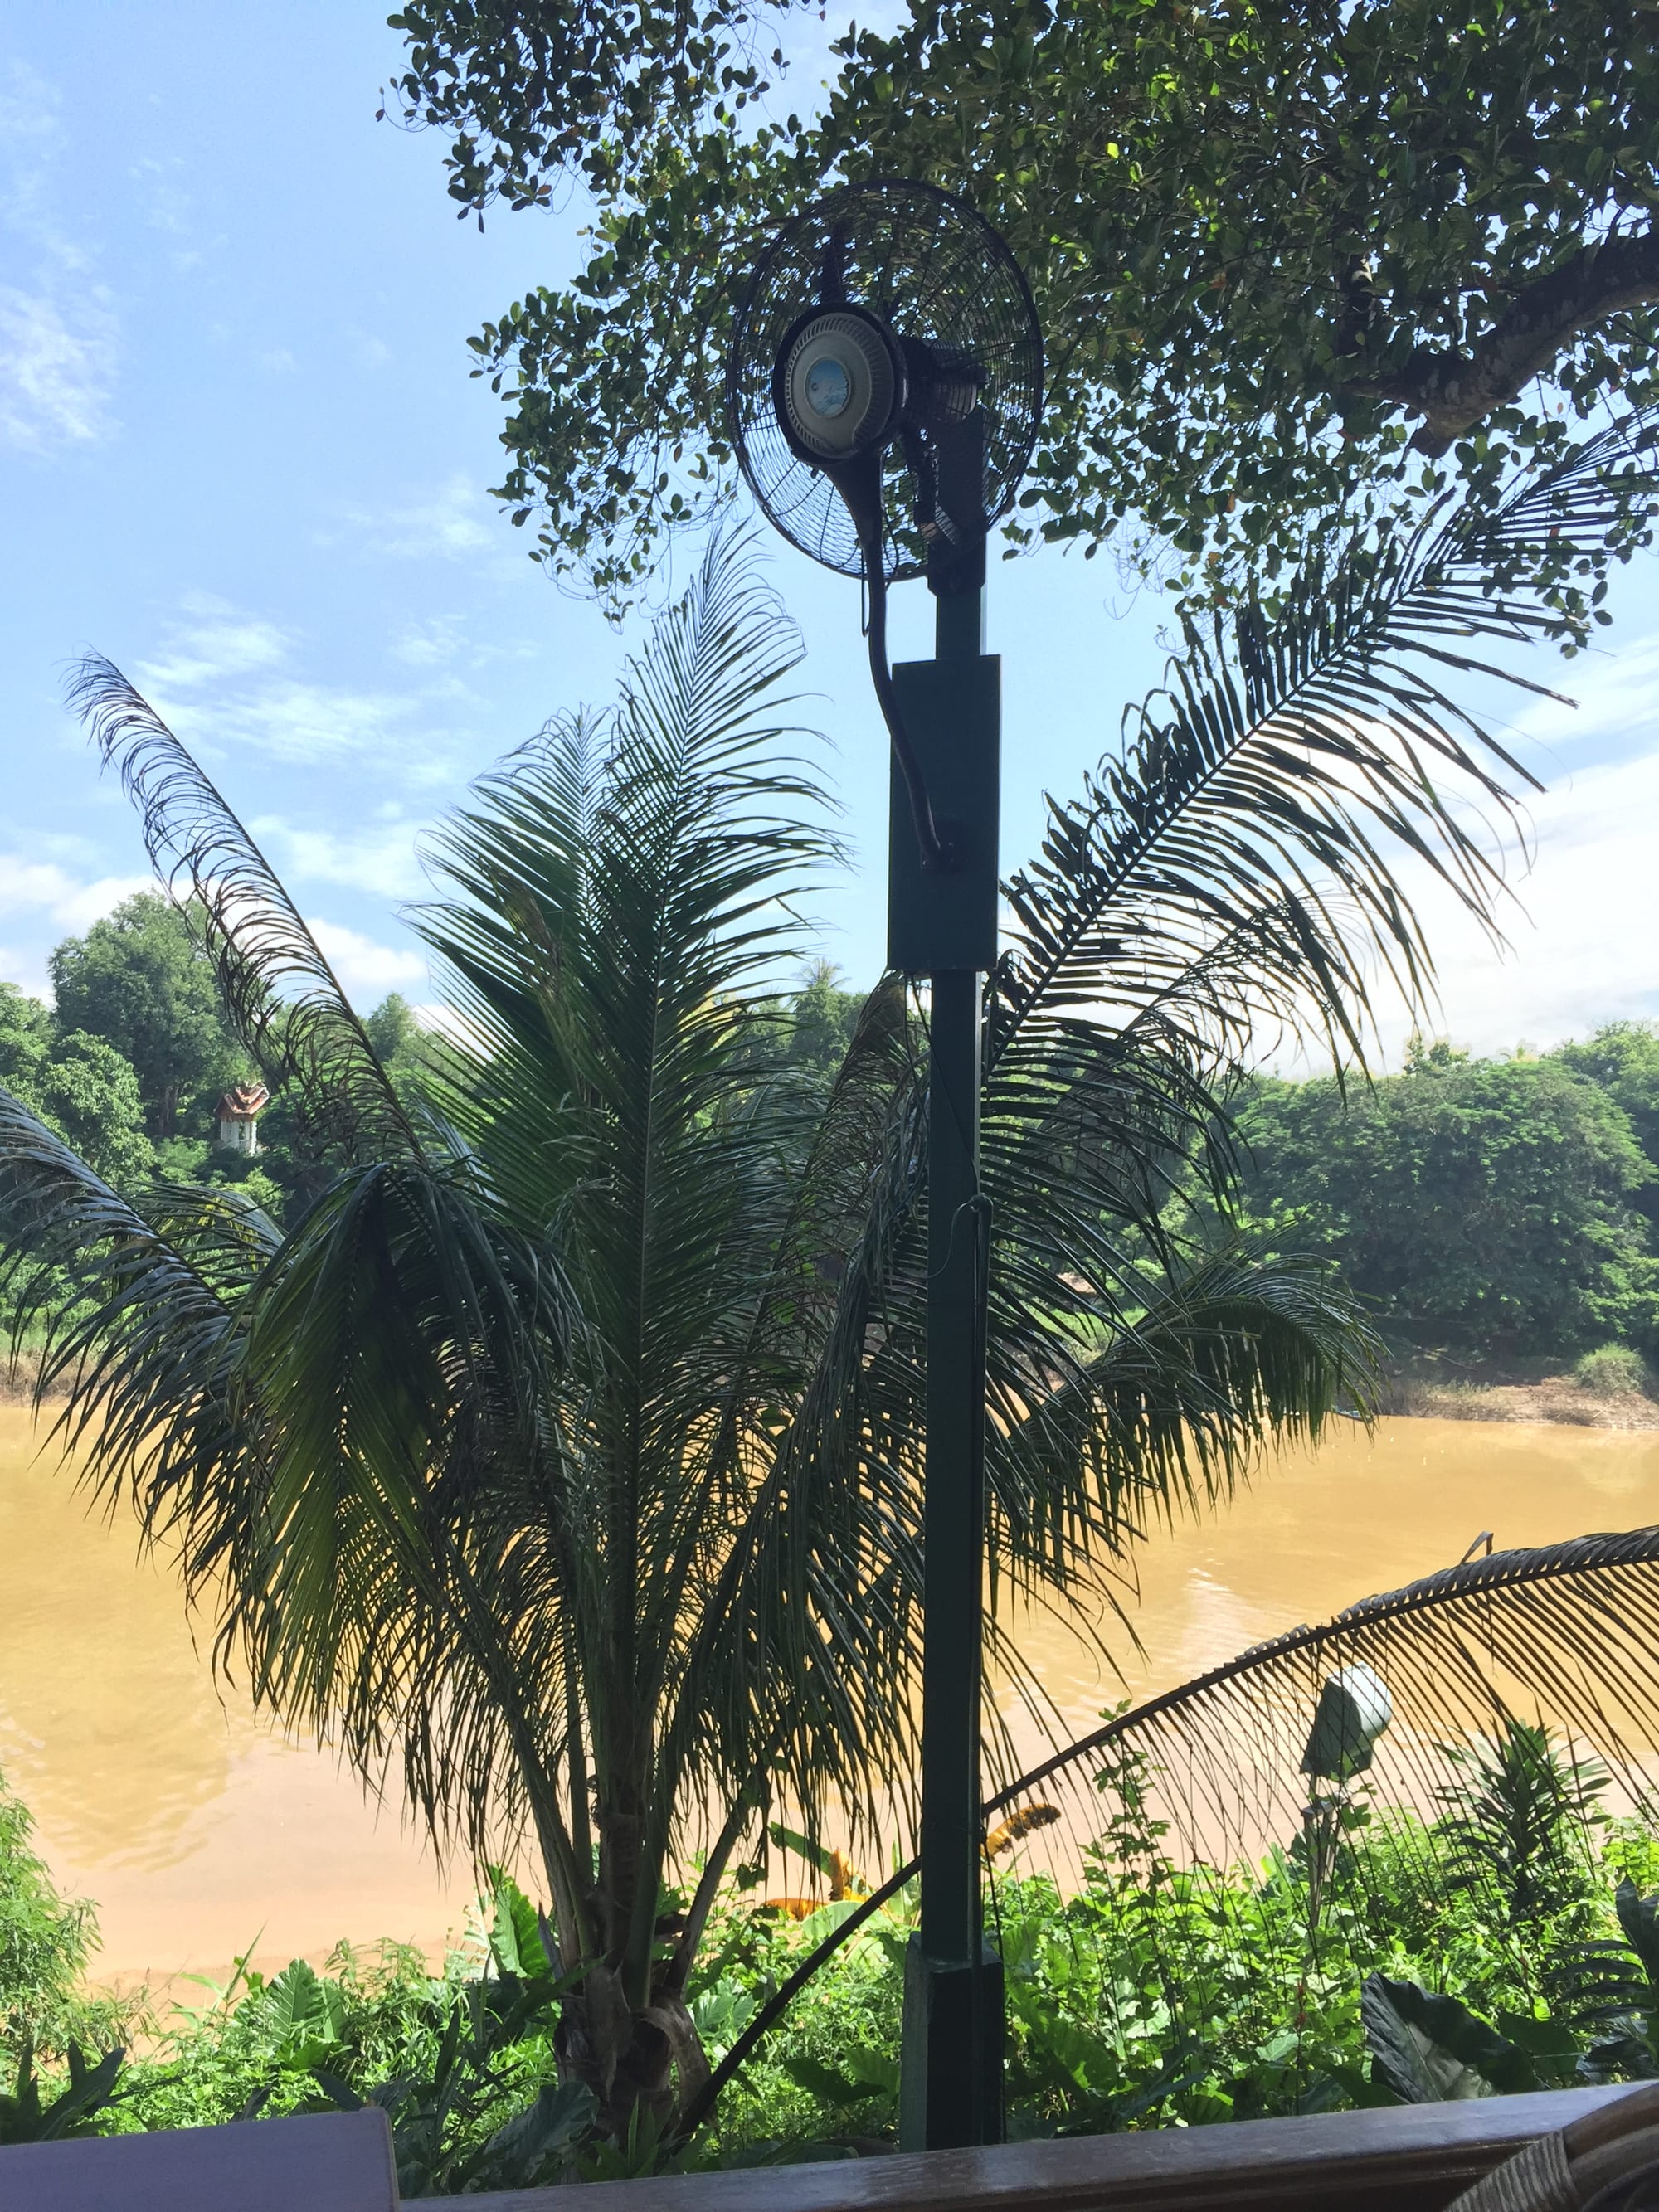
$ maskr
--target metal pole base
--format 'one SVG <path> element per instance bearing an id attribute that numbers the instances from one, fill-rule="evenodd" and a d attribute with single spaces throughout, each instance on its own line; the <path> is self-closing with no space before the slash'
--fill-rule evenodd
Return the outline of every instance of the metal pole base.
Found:
<path id="1" fill-rule="evenodd" d="M 901 2150 L 956 2148 L 999 2142 L 1004 2139 L 1003 2075 L 1006 2028 L 1003 1964 L 988 1944 L 984 1945 L 980 1967 L 929 1960 L 914 1934 L 907 1948 L 901 2069 L 899 2144 Z"/>

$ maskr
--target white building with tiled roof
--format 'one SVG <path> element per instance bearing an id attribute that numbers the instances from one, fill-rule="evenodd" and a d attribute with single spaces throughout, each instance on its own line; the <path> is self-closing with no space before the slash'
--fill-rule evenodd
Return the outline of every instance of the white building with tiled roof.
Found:
<path id="1" fill-rule="evenodd" d="M 256 1082 L 235 1086 L 222 1096 L 216 1109 L 217 1146 L 250 1156 L 258 1152 L 258 1116 L 269 1101 L 266 1087 Z"/>

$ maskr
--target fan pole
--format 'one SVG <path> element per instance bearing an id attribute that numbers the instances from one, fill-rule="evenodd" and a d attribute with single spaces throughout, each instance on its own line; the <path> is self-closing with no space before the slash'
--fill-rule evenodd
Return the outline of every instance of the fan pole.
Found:
<path id="1" fill-rule="evenodd" d="M 984 1942 L 981 1883 L 983 1826 L 980 1767 L 984 1541 L 986 1326 L 989 1219 L 978 1175 L 983 981 L 996 957 L 1000 664 L 983 653 L 984 539 L 964 546 L 937 545 L 928 568 L 936 601 L 936 657 L 893 670 L 904 723 L 953 860 L 948 872 L 924 870 L 908 805 L 895 772 L 890 854 L 890 965 L 930 981 L 927 1347 L 920 1929 L 907 1954 L 900 2125 L 902 2148 L 952 2148 L 1002 2139 L 1003 2005 L 1001 1965 Z M 940 503 L 978 514 L 983 446 L 977 434 L 967 441 L 974 498 L 956 502 L 943 480 Z"/>

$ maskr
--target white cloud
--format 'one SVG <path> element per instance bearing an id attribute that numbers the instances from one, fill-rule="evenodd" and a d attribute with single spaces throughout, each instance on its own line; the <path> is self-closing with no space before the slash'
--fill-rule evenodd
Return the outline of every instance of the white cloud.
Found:
<path id="1" fill-rule="evenodd" d="M 413 789 L 440 790 L 453 786 L 462 774 L 455 761 L 447 754 L 434 750 L 412 759 L 405 757 L 400 764 L 404 782 Z"/>
<path id="2" fill-rule="evenodd" d="M 0 82 L 0 130 L 9 145 L 15 151 L 29 141 L 46 144 L 58 138 L 61 130 L 58 116 L 58 98 L 51 83 L 21 59 L 11 59 L 6 66 L 3 82 Z"/>
<path id="3" fill-rule="evenodd" d="M 377 372 L 389 366 L 393 359 L 392 349 L 384 340 L 374 334 L 354 329 L 349 335 L 355 365 L 368 372 Z"/>
<path id="4" fill-rule="evenodd" d="M 40 933 L 29 945 L 0 947 L 0 975 L 35 997 L 49 1000 L 52 994 L 46 954 L 52 935 L 81 934 L 133 893 L 155 887 L 152 877 L 104 875 L 90 880 L 80 878 L 54 862 L 27 860 L 18 854 L 0 853 L 0 915 L 21 918 L 27 933 L 32 921 Z"/>
<path id="5" fill-rule="evenodd" d="M 393 788 L 438 789 L 453 784 L 458 773 L 447 738 L 416 726 L 447 703 L 472 702 L 465 686 L 435 669 L 462 642 L 459 627 L 443 617 L 408 634 L 393 653 L 406 664 L 432 671 L 416 692 L 329 687 L 289 672 L 297 640 L 277 624 L 210 594 L 194 593 L 182 600 L 180 617 L 167 625 L 160 653 L 133 665 L 134 678 L 162 719 L 204 760 L 233 747 L 288 765 L 371 764 L 389 772 Z M 363 839 L 291 829 L 281 817 L 269 815 L 260 829 L 286 836 L 293 871 L 400 896 L 422 887 L 413 863 L 410 833 L 388 828 Z"/>
<path id="6" fill-rule="evenodd" d="M 1582 657 L 1556 670 L 1551 687 L 1568 698 L 1534 701 L 1518 717 L 1518 726 L 1527 738 L 1551 750 L 1596 748 L 1611 737 L 1621 751 L 1632 743 L 1640 744 L 1659 722 L 1659 635 L 1622 643 L 1616 653 Z"/>
<path id="7" fill-rule="evenodd" d="M 400 818 L 386 821 L 381 826 L 349 834 L 295 825 L 275 815 L 256 818 L 251 826 L 262 845 L 276 857 L 283 879 L 323 881 L 346 885 L 393 901 L 416 895 L 426 887 L 415 849 L 416 825 Z"/>
<path id="8" fill-rule="evenodd" d="M 1457 1043 L 1486 1054 L 1525 1042 L 1543 1048 L 1613 1018 L 1659 1015 L 1659 969 L 1653 952 L 1659 912 L 1659 750 L 1583 769 L 1533 803 L 1536 857 L 1529 874 L 1516 876 L 1500 920 L 1510 949 L 1500 953 L 1443 891 L 1422 888 L 1417 896 L 1438 975 L 1442 1009 L 1434 1026 Z M 1409 1024 L 1404 1015 L 1393 1015 L 1382 1024 L 1391 1063 L 1397 1061 Z"/>
<path id="9" fill-rule="evenodd" d="M 106 406 L 115 361 L 114 318 L 94 295 L 82 301 L 72 325 L 49 295 L 0 286 L 0 436 L 22 450 L 41 453 L 100 440 L 112 427 Z"/>
<path id="10" fill-rule="evenodd" d="M 312 917 L 306 923 L 351 1001 L 365 1006 L 379 1001 L 390 991 L 428 983 L 428 964 L 423 956 L 410 949 L 386 946 L 345 926 Z"/>
<path id="11" fill-rule="evenodd" d="M 90 882 L 78 880 L 57 864 L 26 860 L 20 855 L 0 854 L 0 914 L 33 912 L 42 914 L 53 924 L 69 932 L 82 932 L 112 910 L 121 901 L 138 891 L 155 887 L 151 876 L 102 876 Z"/>
<path id="12" fill-rule="evenodd" d="M 445 1037 L 483 1056 L 491 1050 L 489 1039 L 477 1025 L 455 1007 L 441 1000 L 412 1002 L 410 1010 L 421 1029 Z"/>
<path id="13" fill-rule="evenodd" d="M 398 558 L 457 558 L 477 554 L 491 547 L 496 540 L 488 520 L 492 509 L 471 478 L 458 471 L 430 498 L 375 513 L 355 509 L 349 518 L 354 527 L 372 541 L 374 550 Z"/>
<path id="14" fill-rule="evenodd" d="M 186 621 L 169 625 L 163 659 L 138 664 L 137 673 L 140 683 L 161 691 L 195 688 L 275 666 L 287 655 L 288 638 L 275 624 L 239 612 L 228 603 L 208 594 L 190 594 L 183 603 Z"/>
<path id="15" fill-rule="evenodd" d="M 392 695 L 361 693 L 286 679 L 264 690 L 216 698 L 185 697 L 172 703 L 159 683 L 149 696 L 170 727 L 200 756 L 230 744 L 276 761 L 299 766 L 385 757 L 406 747 L 400 727 L 414 710 L 415 702 Z"/>
<path id="16" fill-rule="evenodd" d="M 66 234 L 59 221 L 65 199 L 62 172 L 69 148 L 57 88 L 21 61 L 0 62 L 0 227 L 9 234 L 7 267 L 15 282 L 0 287 L 0 442 L 27 452 L 46 453 L 99 441 L 112 428 L 107 404 L 115 371 L 118 329 L 109 292 L 92 278 L 96 250 Z"/>
<path id="17" fill-rule="evenodd" d="M 135 666 L 136 679 L 158 712 L 185 742 L 203 753 L 235 744 L 281 763 L 304 766 L 351 759 L 395 763 L 400 782 L 447 783 L 453 769 L 432 738 L 412 739 L 407 725 L 431 697 L 330 687 L 283 672 L 293 655 L 294 638 L 279 626 L 213 596 L 198 592 L 182 601 L 182 618 L 169 625 L 161 655 Z"/>
<path id="18" fill-rule="evenodd" d="M 183 159 L 176 155 L 162 159 L 144 155 L 131 166 L 128 173 L 138 188 L 138 195 L 146 205 L 148 219 L 153 228 L 176 237 L 186 236 L 191 229 L 191 196 L 175 181 L 185 173 Z"/>
<path id="19" fill-rule="evenodd" d="M 86 268 L 89 258 L 82 247 L 63 234 L 58 217 L 64 197 L 58 172 L 68 147 L 61 118 L 61 99 L 54 86 L 21 60 L 12 60 L 0 80 L 0 155 L 3 155 L 3 184 L 0 185 L 0 219 L 13 234 L 26 240 L 59 270 L 73 274 Z"/>
<path id="20" fill-rule="evenodd" d="M 386 754 L 407 743 L 401 728 L 414 710 L 414 702 L 397 695 L 357 692 L 290 680 L 246 697 L 228 700 L 211 709 L 195 709 L 183 718 L 185 726 L 194 721 L 210 741 L 234 741 L 282 762 L 306 764 Z"/>
<path id="21" fill-rule="evenodd" d="M 395 658 L 412 667 L 434 667 L 452 658 L 462 647 L 463 637 L 460 623 L 453 617 L 438 617 L 406 629 L 391 648 Z"/>
<path id="22" fill-rule="evenodd" d="M 50 1004 L 52 995 L 49 974 L 40 948 L 27 951 L 9 945 L 0 945 L 0 979 L 14 986 L 28 997 Z"/>

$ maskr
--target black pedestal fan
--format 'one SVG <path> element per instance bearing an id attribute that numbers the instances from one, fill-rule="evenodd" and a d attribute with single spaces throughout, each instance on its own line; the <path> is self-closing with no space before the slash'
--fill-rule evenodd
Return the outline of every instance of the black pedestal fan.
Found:
<path id="1" fill-rule="evenodd" d="M 986 537 L 1012 506 L 1036 436 L 1042 403 L 1042 339 L 1028 284 L 1006 245 L 966 202 L 920 183 L 879 181 L 837 187 L 779 232 L 760 257 L 738 318 L 726 374 L 730 430 L 745 479 L 774 526 L 814 560 L 865 583 L 871 675 L 892 743 L 893 785 L 889 870 L 889 966 L 929 981 L 928 1261 L 921 1923 L 907 1965 L 900 2140 L 906 2148 L 969 2144 L 1000 2139 L 1003 2025 L 1000 1969 L 982 1938 L 980 1755 L 988 1209 L 978 1182 L 981 975 L 995 963 L 997 938 L 1000 665 L 982 650 Z M 885 595 L 890 584 L 924 575 L 937 601 L 935 659 L 889 668 Z"/>

